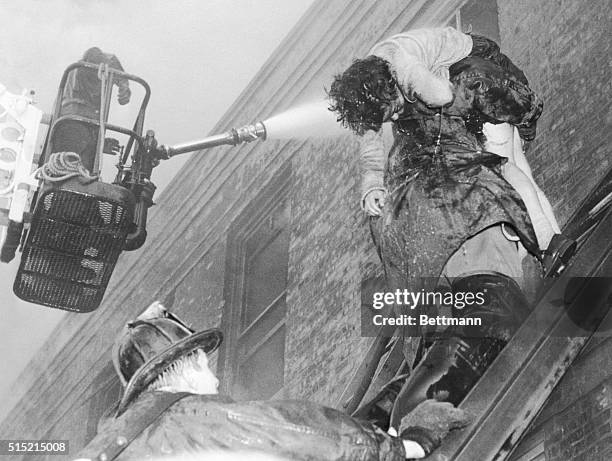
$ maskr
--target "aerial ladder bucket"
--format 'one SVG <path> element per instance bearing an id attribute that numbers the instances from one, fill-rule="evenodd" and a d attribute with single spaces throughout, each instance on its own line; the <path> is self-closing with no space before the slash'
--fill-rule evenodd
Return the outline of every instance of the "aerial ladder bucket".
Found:
<path id="1" fill-rule="evenodd" d="M 9 262 L 14 258 L 17 248 L 21 245 L 22 257 L 13 287 L 14 293 L 24 301 L 75 312 L 91 312 L 100 306 L 121 252 L 139 249 L 145 242 L 148 208 L 153 205 L 154 186 L 150 179 L 153 168 L 162 160 L 177 155 L 223 145 L 234 145 L 265 137 L 265 126 L 260 122 L 196 141 L 172 146 L 158 146 L 153 131 L 143 132 L 145 111 L 150 97 L 150 88 L 142 78 L 115 69 L 81 61 L 69 66 L 63 74 L 45 142 L 38 166 L 40 171 L 53 162 L 61 149 L 60 132 L 85 129 L 96 133 L 97 140 L 93 165 L 87 167 L 94 175 L 69 175 L 58 180 L 43 176 L 40 182 L 33 177 L 34 144 L 42 114 L 27 101 L 28 117 L 17 117 L 17 111 L 10 109 L 17 104 L 7 99 L 4 103 L 11 111 L 13 119 L 22 120 L 23 127 L 14 138 L 21 143 L 11 151 L 23 152 L 15 178 L 22 178 L 10 189 L 12 204 L 7 202 L 3 220 L 4 228 L 0 256 L 1 262 Z M 100 108 L 94 117 L 64 110 L 67 83 L 73 72 L 96 72 L 100 82 Z M 136 83 L 145 90 L 133 128 L 130 129 L 108 122 L 113 85 L 120 79 Z M 103 154 L 119 155 L 118 171 L 113 184 L 103 182 L 96 176 Z M 107 133 L 118 133 L 126 139 L 124 147 L 114 138 L 107 138 Z M 7 151 L 0 144 L 0 170 Z"/>

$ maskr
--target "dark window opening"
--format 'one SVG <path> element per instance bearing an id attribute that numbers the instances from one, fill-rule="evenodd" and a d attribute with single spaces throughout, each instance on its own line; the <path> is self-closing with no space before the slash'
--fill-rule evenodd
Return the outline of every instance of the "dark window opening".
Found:
<path id="1" fill-rule="evenodd" d="M 288 197 L 289 169 L 285 168 L 246 209 L 242 216 L 233 224 L 229 234 L 225 287 L 226 308 L 223 321 L 226 338 L 220 357 L 222 390 L 238 400 L 267 399 L 279 394 L 284 387 L 285 358 L 285 325 L 290 233 L 289 226 L 290 207 Z"/>
<path id="2" fill-rule="evenodd" d="M 498 6 L 496 0 L 470 0 L 463 5 L 458 11 L 454 20 L 449 24 L 464 32 L 470 32 L 475 34 L 484 36 L 500 44 L 500 37 L 498 13 Z"/>

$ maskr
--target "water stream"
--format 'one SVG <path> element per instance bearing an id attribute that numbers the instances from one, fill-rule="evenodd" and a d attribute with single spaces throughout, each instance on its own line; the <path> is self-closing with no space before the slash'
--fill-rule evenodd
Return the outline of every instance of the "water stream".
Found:
<path id="1" fill-rule="evenodd" d="M 303 104 L 271 117 L 263 122 L 266 127 L 267 139 L 298 139 L 312 137 L 320 138 L 325 137 L 346 135 L 350 133 L 348 129 L 344 128 L 337 120 L 336 114 L 328 109 L 330 103 L 326 100 L 321 100 Z"/>

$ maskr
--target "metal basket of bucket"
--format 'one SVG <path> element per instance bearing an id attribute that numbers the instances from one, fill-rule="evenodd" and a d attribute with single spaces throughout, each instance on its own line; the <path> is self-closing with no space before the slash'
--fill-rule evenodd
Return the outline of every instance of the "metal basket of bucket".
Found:
<path id="1" fill-rule="evenodd" d="M 124 247 L 127 235 L 134 229 L 133 218 L 135 203 L 134 195 L 125 188 L 100 182 L 84 185 L 75 180 L 64 183 L 61 187 L 43 190 L 38 199 L 22 254 L 21 262 L 14 284 L 14 292 L 21 299 L 34 303 L 76 312 L 90 312 L 100 305 L 116 263 Z"/>

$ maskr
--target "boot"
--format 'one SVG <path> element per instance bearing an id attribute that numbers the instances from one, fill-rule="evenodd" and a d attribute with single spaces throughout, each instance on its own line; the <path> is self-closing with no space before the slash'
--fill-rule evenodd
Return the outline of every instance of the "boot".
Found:
<path id="1" fill-rule="evenodd" d="M 490 272 L 465 277 L 454 281 L 452 285 L 453 292 L 486 292 L 486 302 L 481 306 L 466 306 L 461 309 L 453 308 L 453 316 L 467 318 L 481 318 L 482 326 L 450 326 L 442 337 L 436 340 L 405 383 L 395 402 L 391 417 L 391 426 L 397 428 L 402 418 L 419 404 L 427 399 L 434 399 L 458 405 L 474 386 L 530 312 L 529 303 L 515 281 L 503 274 Z"/>

